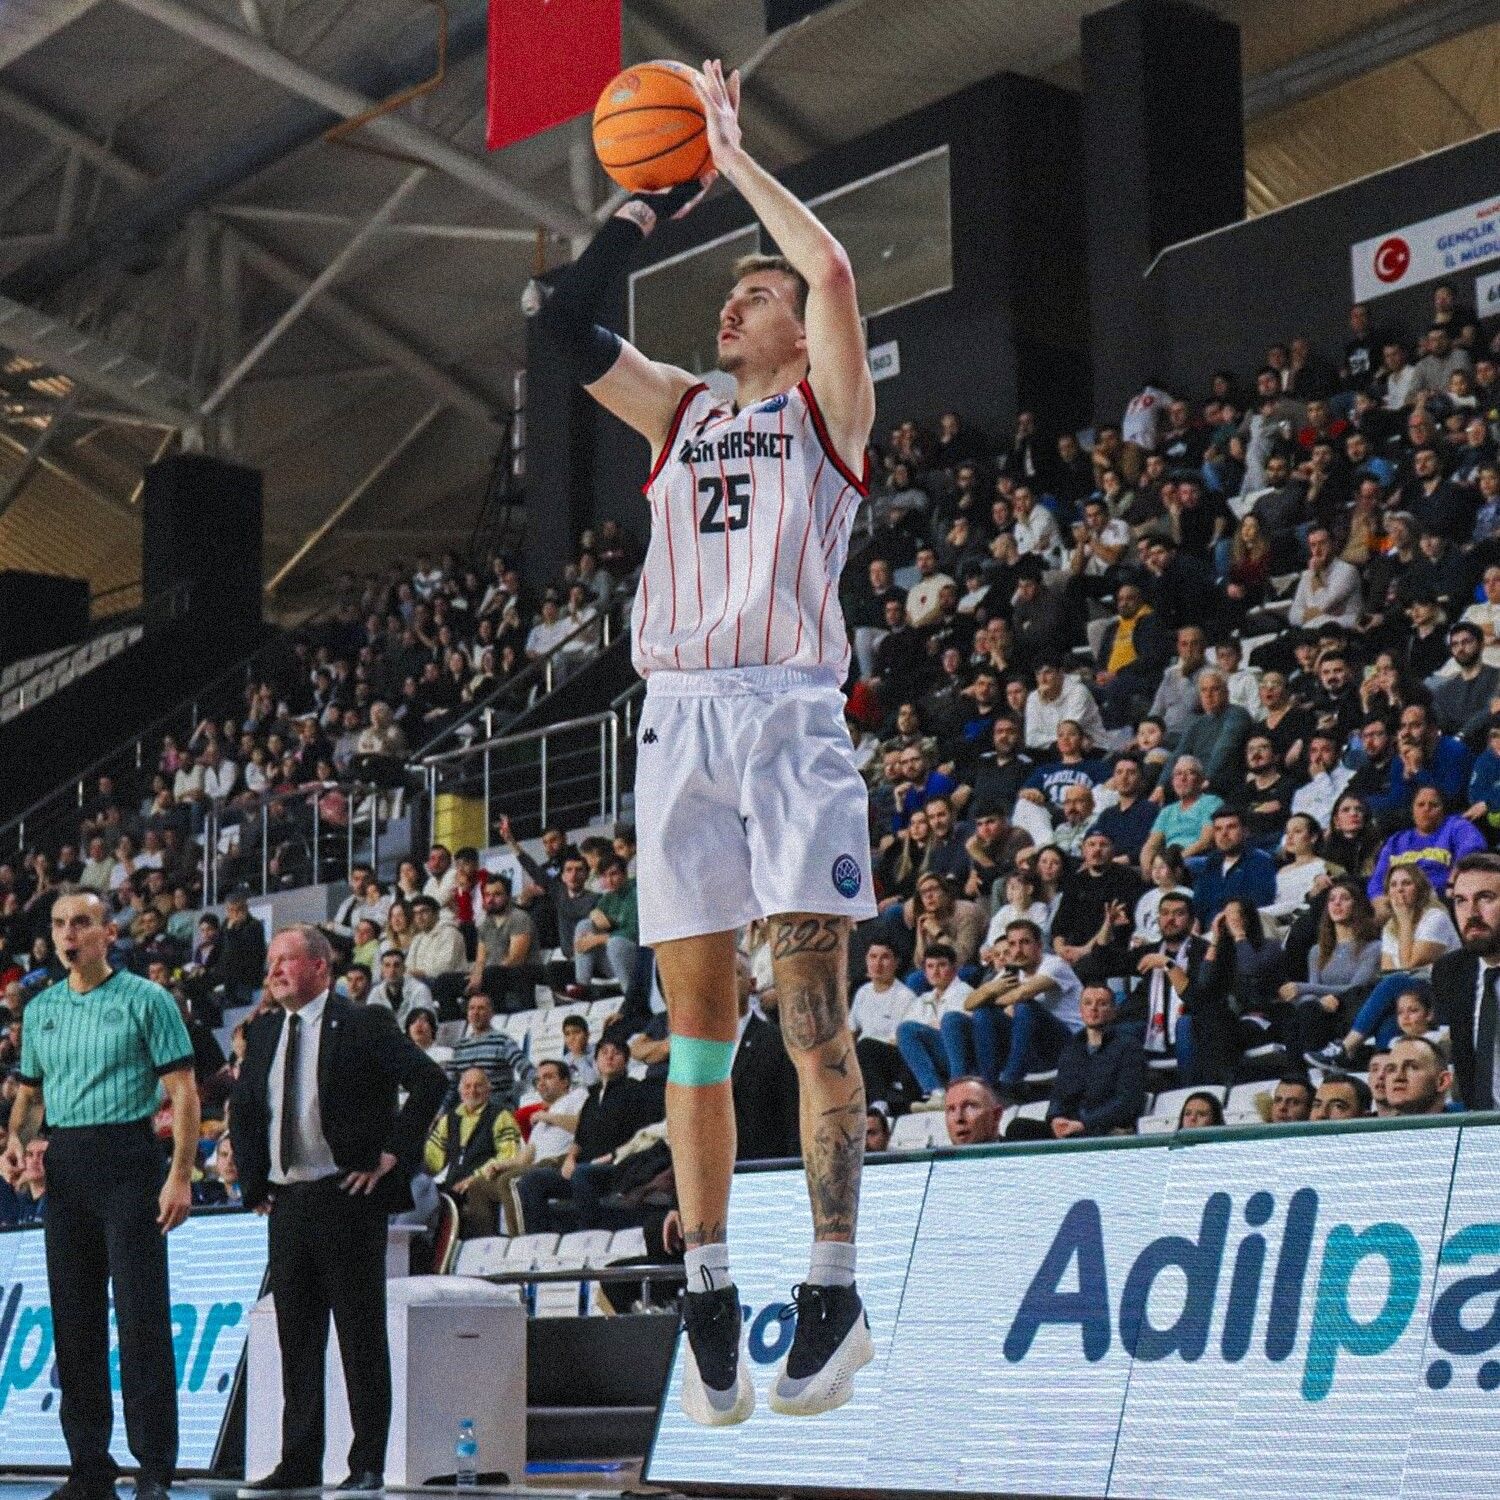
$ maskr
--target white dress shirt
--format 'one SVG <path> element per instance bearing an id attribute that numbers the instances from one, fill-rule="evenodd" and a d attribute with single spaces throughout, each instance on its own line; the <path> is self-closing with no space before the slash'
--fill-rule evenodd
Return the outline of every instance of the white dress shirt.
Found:
<path id="1" fill-rule="evenodd" d="M 318 1070 L 322 1020 L 328 996 L 327 989 L 297 1013 L 301 1020 L 295 1108 L 300 1145 L 297 1163 L 285 1170 L 281 1160 L 281 1127 L 287 1045 L 290 1032 L 291 1012 L 284 1021 L 269 1074 L 270 1136 L 270 1181 L 274 1184 L 311 1182 L 335 1175 L 337 1167 L 322 1129 L 318 1088 Z"/>

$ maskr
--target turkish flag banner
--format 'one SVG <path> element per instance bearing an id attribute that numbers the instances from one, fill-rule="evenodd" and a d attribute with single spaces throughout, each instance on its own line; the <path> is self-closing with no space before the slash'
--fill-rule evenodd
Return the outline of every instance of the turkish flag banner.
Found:
<path id="1" fill-rule="evenodd" d="M 603 88 L 621 69 L 621 0 L 490 0 L 488 39 L 487 109 L 487 147 L 495 151 L 592 109 Z"/>

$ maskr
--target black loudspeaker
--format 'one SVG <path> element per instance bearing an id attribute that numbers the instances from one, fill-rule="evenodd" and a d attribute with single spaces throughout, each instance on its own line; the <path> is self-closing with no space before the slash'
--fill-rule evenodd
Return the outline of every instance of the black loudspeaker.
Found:
<path id="1" fill-rule="evenodd" d="M 89 629 L 89 586 L 87 580 L 8 570 L 0 572 L 0 666 L 80 641 Z"/>
<path id="2" fill-rule="evenodd" d="M 205 455 L 177 454 L 147 468 L 144 478 L 143 572 L 145 597 L 150 600 L 184 582 L 193 585 L 191 610 L 209 628 L 227 633 L 255 629 L 260 625 L 263 583 L 263 518 L 261 473 Z"/>

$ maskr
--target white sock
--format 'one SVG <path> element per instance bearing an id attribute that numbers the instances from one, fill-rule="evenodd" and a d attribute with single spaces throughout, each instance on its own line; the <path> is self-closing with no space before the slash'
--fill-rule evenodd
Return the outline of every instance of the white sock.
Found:
<path id="1" fill-rule="evenodd" d="M 718 1290 L 732 1285 L 729 1269 L 728 1242 L 719 1241 L 687 1249 L 684 1257 L 688 1291 L 693 1292 Z"/>
<path id="2" fill-rule="evenodd" d="M 852 1243 L 829 1241 L 814 1241 L 807 1280 L 811 1284 L 834 1286 L 852 1286 L 855 1280 L 856 1258 L 856 1246 Z"/>

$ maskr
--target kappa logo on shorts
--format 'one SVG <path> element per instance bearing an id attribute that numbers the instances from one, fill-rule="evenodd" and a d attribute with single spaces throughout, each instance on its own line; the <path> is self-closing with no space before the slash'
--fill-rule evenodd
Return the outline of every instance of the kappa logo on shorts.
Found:
<path id="1" fill-rule="evenodd" d="M 644 745 L 654 744 L 658 742 L 658 737 L 654 729 L 648 728 L 642 733 L 641 742 Z"/>
<path id="2" fill-rule="evenodd" d="M 837 892 L 848 900 L 858 895 L 862 885 L 862 873 L 856 860 L 849 853 L 838 856 L 832 867 L 832 881 Z"/>

